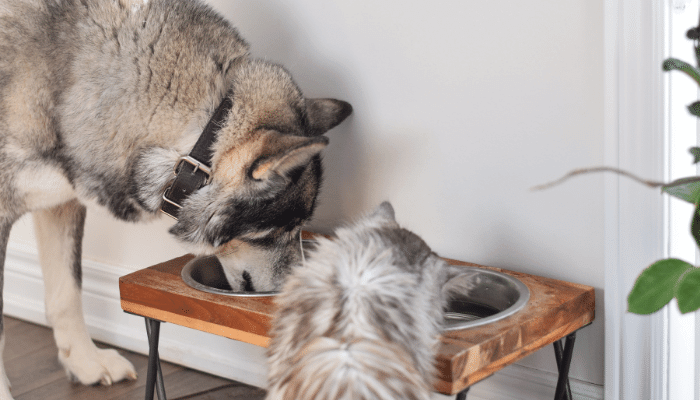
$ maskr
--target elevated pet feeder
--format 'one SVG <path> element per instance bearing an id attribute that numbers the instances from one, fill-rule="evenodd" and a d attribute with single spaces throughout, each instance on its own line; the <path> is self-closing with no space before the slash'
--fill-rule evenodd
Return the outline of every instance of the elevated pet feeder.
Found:
<path id="1" fill-rule="evenodd" d="M 467 274 L 455 278 L 447 283 L 446 290 L 451 287 L 460 286 L 460 280 L 473 279 L 471 272 L 476 276 L 477 286 L 467 293 L 452 295 L 446 311 L 444 330 L 449 331 L 470 328 L 495 322 L 514 314 L 524 307 L 530 296 L 528 287 L 515 277 L 500 272 L 473 267 L 464 267 Z M 258 297 L 275 296 L 277 292 L 234 291 L 227 282 L 221 263 L 215 255 L 197 257 L 186 263 L 181 272 L 182 279 L 188 286 L 204 292 L 227 296 L 240 297 Z"/>
<path id="2" fill-rule="evenodd" d="M 458 394 L 457 399 L 464 399 L 469 387 L 506 366 L 553 342 L 559 373 L 555 399 L 571 398 L 568 377 L 576 331 L 594 321 L 595 292 L 593 287 L 448 259 L 449 264 L 478 269 L 481 283 L 464 298 L 455 297 L 450 304 L 446 321 L 448 328 L 443 332 L 436 356 L 437 374 L 433 389 L 444 394 Z M 269 344 L 269 330 L 275 307 L 273 295 L 247 295 L 236 294 L 222 295 L 217 292 L 228 289 L 219 286 L 220 276 L 191 266 L 186 275 L 198 284 L 186 283 L 182 271 L 195 257 L 187 255 L 120 277 L 121 304 L 124 311 L 145 317 L 148 326 L 150 349 L 147 387 L 151 394 L 156 384 L 160 321 L 172 323 L 264 347 Z M 196 285 L 202 285 L 207 290 L 194 289 Z"/>

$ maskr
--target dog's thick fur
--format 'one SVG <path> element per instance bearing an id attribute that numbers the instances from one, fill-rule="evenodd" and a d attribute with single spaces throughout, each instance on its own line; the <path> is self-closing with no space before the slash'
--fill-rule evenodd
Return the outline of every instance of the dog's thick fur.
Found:
<path id="1" fill-rule="evenodd" d="M 53 327 L 60 359 L 70 376 L 85 384 L 108 383 L 135 376 L 133 366 L 115 352 L 96 349 L 88 336 L 80 309 L 81 243 L 87 203 L 98 203 L 119 219 L 137 222 L 158 216 L 161 199 L 180 157 L 188 153 L 225 95 L 233 103 L 212 146 L 213 181 L 190 196 L 184 203 L 170 232 L 197 253 L 219 253 L 233 287 L 253 286 L 257 290 L 272 290 L 280 284 L 288 265 L 299 259 L 298 237 L 301 227 L 313 212 L 321 178 L 320 152 L 329 141 L 323 134 L 351 114 L 350 104 L 332 99 L 305 99 L 283 67 L 248 57 L 248 46 L 229 23 L 198 0 L 0 0 L 0 229 L 0 267 L 3 263 L 11 225 L 26 212 L 34 215 L 46 290 L 46 314 Z M 6 380 L 0 378 L 0 399 L 11 399 Z"/>
<path id="2" fill-rule="evenodd" d="M 328 400 L 349 400 L 430 399 L 434 372 L 435 349 L 443 324 L 446 301 L 453 291 L 465 293 L 473 287 L 475 279 L 465 279 L 462 285 L 443 290 L 444 283 L 457 275 L 472 274 L 439 258 L 421 238 L 396 224 L 393 209 L 389 203 L 382 203 L 373 214 L 348 227 L 338 229 L 334 240 L 322 238 L 300 266 L 294 268 L 276 301 L 278 307 L 271 330 L 271 342 L 268 350 L 269 382 L 268 400 L 305 399 Z"/>

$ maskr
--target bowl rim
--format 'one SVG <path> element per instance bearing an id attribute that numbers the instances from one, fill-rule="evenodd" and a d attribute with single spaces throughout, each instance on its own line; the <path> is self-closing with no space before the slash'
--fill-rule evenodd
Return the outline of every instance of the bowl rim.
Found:
<path id="1" fill-rule="evenodd" d="M 506 280 L 514 285 L 520 295 L 517 301 L 507 308 L 497 313 L 490 316 L 469 321 L 451 320 L 456 322 L 450 323 L 450 319 L 446 318 L 443 327 L 443 331 L 453 331 L 471 328 L 484 325 L 495 322 L 508 317 L 520 311 L 528 302 L 530 298 L 530 291 L 528 287 L 518 279 L 508 274 L 503 273 L 484 268 L 466 266 L 464 270 L 471 270 L 483 274 L 495 276 Z M 452 279 L 459 279 L 461 275 Z M 449 284 L 450 280 L 445 285 Z"/>
<path id="2" fill-rule="evenodd" d="M 531 296 L 529 288 L 518 279 L 508 274 L 503 273 L 484 268 L 469 266 L 464 266 L 465 272 L 474 272 L 498 277 L 507 281 L 515 287 L 520 296 L 511 306 L 490 316 L 467 321 L 445 318 L 442 331 L 453 331 L 477 327 L 501 320 L 510 316 L 521 310 L 528 302 Z M 210 255 L 206 256 L 198 256 L 187 262 L 181 271 L 181 277 L 187 285 L 197 290 L 209 293 L 233 297 L 245 297 L 249 298 L 262 297 L 273 297 L 279 294 L 279 291 L 252 292 L 238 292 L 230 290 L 220 289 L 202 284 L 193 279 L 191 273 L 193 269 L 197 268 L 197 262 L 207 258 L 216 257 L 216 255 Z M 461 275 L 452 279 L 459 279 Z M 448 285 L 450 281 L 445 284 Z"/>
<path id="3" fill-rule="evenodd" d="M 205 256 L 197 256 L 187 262 L 181 271 L 181 277 L 187 285 L 195 289 L 205 292 L 233 297 L 270 297 L 275 296 L 280 293 L 276 291 L 252 292 L 248 291 L 242 292 L 221 289 L 205 285 L 198 282 L 192 278 L 191 271 L 198 267 L 197 262 L 207 258 L 218 257 L 215 255 L 209 255 Z"/>

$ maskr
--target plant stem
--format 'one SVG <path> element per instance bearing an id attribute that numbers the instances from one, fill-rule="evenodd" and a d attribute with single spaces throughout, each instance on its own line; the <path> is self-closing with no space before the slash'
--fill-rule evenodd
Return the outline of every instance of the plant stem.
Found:
<path id="1" fill-rule="evenodd" d="M 661 187 L 669 185 L 663 182 L 647 180 L 639 177 L 631 173 L 618 168 L 601 166 L 603 167 L 596 167 L 576 169 L 571 171 L 562 177 L 554 181 L 540 185 L 532 187 L 531 190 L 535 191 L 549 189 L 562 183 L 575 176 L 584 174 L 604 172 L 613 172 L 625 176 L 645 185 L 652 188 Z"/>

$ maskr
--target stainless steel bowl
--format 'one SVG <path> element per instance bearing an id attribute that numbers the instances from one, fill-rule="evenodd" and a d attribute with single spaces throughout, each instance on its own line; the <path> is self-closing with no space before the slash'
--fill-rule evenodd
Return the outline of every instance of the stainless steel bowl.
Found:
<path id="1" fill-rule="evenodd" d="M 467 293 L 452 295 L 445 314 L 445 330 L 449 331 L 470 328 L 483 325 L 497 321 L 512 315 L 522 309 L 528 302 L 530 295 L 528 287 L 519 280 L 509 275 L 487 269 L 472 267 L 464 267 L 476 273 L 477 285 Z M 455 286 L 460 287 L 460 280 L 473 279 L 469 273 L 455 278 L 446 284 L 445 290 Z"/>
<path id="2" fill-rule="evenodd" d="M 221 264 L 215 255 L 196 257 L 189 261 L 183 268 L 181 272 L 181 276 L 184 282 L 191 287 L 206 292 L 228 296 L 251 297 L 275 296 L 278 292 L 233 291 L 226 278 Z"/>
<path id="3" fill-rule="evenodd" d="M 202 291 L 229 296 L 250 297 L 261 297 L 278 295 L 277 291 L 258 292 L 250 291 L 234 291 L 230 286 L 225 276 L 222 265 L 215 255 L 196 257 L 188 262 L 183 268 L 181 272 L 181 276 L 184 282 L 191 287 Z M 302 242 L 302 248 L 305 253 L 315 245 L 316 241 L 304 239 Z"/>

